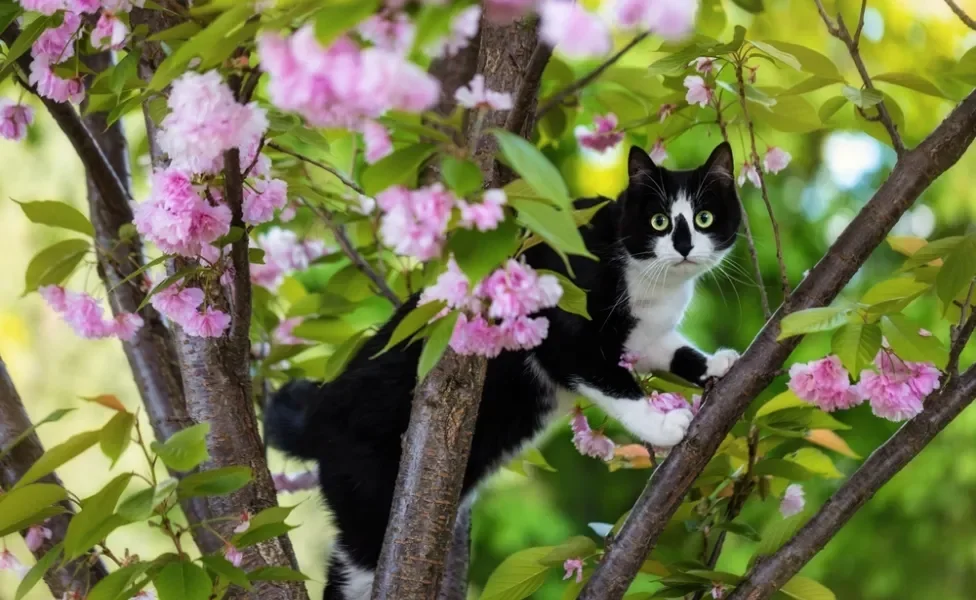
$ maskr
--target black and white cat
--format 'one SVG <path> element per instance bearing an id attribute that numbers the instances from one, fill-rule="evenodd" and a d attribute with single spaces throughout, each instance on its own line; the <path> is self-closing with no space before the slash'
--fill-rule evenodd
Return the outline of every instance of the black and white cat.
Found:
<path id="1" fill-rule="evenodd" d="M 692 345 L 676 330 L 691 299 L 697 277 L 720 263 L 733 245 L 740 222 L 740 211 L 733 179 L 733 159 L 729 144 L 720 144 L 701 168 L 674 172 L 655 166 L 644 150 L 633 148 L 629 155 L 629 186 L 616 201 L 607 203 L 581 231 L 589 251 L 600 259 L 571 258 L 577 285 L 587 291 L 587 307 L 591 320 L 553 308 L 540 313 L 549 319 L 549 336 L 533 350 L 506 352 L 490 360 L 463 489 L 466 498 L 476 485 L 543 431 L 552 418 L 561 416 L 555 399 L 559 392 L 577 392 L 598 405 L 641 440 L 657 446 L 673 446 L 684 437 L 693 416 L 687 409 L 661 413 L 653 411 L 631 373 L 618 364 L 624 351 L 638 355 L 637 371 L 668 370 L 694 383 L 725 375 L 739 355 L 730 349 L 707 355 Z M 400 461 L 401 435 L 407 430 L 421 344 L 401 345 L 375 358 L 401 318 L 417 305 L 415 296 L 361 349 L 338 379 L 321 386 L 306 380 L 286 384 L 270 401 L 265 418 L 267 442 L 296 457 L 318 460 L 322 489 L 340 534 L 330 564 L 324 600 L 368 600 L 387 523 Z M 546 245 L 536 245 L 525 253 L 526 262 L 535 268 L 566 272 L 562 259 Z M 607 199 L 578 200 L 578 207 L 590 206 Z"/>

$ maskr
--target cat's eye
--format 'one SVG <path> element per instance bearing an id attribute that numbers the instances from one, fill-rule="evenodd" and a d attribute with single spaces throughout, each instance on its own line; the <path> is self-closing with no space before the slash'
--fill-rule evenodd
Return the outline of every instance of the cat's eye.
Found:
<path id="1" fill-rule="evenodd" d="M 669 219 L 665 214 L 659 213 L 653 216 L 651 220 L 651 225 L 654 229 L 658 231 L 662 231 L 666 230 L 669 225 Z"/>
<path id="2" fill-rule="evenodd" d="M 695 223 L 699 228 L 704 229 L 708 228 L 712 225 L 714 221 L 714 217 L 712 213 L 708 211 L 699 211 L 695 216 Z"/>

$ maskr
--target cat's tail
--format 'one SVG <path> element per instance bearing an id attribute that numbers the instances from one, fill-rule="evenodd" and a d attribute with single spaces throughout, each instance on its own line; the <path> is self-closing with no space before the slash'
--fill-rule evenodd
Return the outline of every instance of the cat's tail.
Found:
<path id="1" fill-rule="evenodd" d="M 264 414 L 265 438 L 266 444 L 297 458 L 308 459 L 316 458 L 315 446 L 307 429 L 308 415 L 317 402 L 321 391 L 319 385 L 309 380 L 292 380 L 273 394 L 265 407 Z"/>

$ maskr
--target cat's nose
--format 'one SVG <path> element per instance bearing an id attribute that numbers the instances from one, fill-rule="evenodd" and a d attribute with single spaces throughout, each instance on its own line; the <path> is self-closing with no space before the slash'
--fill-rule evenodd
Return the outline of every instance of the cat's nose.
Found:
<path id="1" fill-rule="evenodd" d="M 693 247 L 691 239 L 691 234 L 683 215 L 679 215 L 676 220 L 672 237 L 673 245 L 676 251 L 686 258 Z"/>

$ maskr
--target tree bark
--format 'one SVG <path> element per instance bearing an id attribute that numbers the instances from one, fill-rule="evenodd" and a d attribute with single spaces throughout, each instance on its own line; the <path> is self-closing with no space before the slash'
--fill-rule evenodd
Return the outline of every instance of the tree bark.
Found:
<path id="1" fill-rule="evenodd" d="M 908 422 L 882 446 L 878 448 L 795 536 L 771 556 L 761 558 L 727 600 L 761 600 L 771 596 L 786 583 L 818 552 L 827 544 L 862 506 L 886 483 L 922 451 L 927 444 L 976 398 L 976 367 L 972 367 L 960 377 L 953 377 L 943 389 L 926 399 L 924 411 Z"/>
<path id="2" fill-rule="evenodd" d="M 409 427 L 404 437 L 400 468 L 388 527 L 373 587 L 373 598 L 404 600 L 438 598 L 450 549 L 447 597 L 465 597 L 466 576 L 456 571 L 467 568 L 468 539 L 464 534 L 463 519 L 457 519 L 458 505 L 483 387 L 487 361 L 482 357 L 457 355 L 450 348 L 415 391 Z M 547 56 L 530 59 L 537 43 L 536 22 L 525 20 L 503 27 L 483 21 L 479 35 L 459 57 L 435 64 L 432 70 L 442 83 L 442 101 L 438 109 L 443 115 L 454 111 L 453 94 L 457 87 L 467 84 L 473 76 L 475 65 L 485 77 L 487 88 L 509 92 L 532 107 Z M 497 148 L 493 136 L 482 136 L 477 143 L 474 159 L 481 169 L 488 187 L 495 187 L 511 174 L 503 174 L 493 158 Z M 532 129 L 528 117 L 533 110 L 517 107 L 522 117 L 509 129 L 516 133 L 526 133 Z M 484 127 L 506 126 L 506 114 L 494 112 L 485 119 Z M 467 122 L 465 136 L 478 135 L 475 123 Z M 477 52 L 477 64 L 471 57 Z"/>
<path id="3" fill-rule="evenodd" d="M 791 312 L 825 305 L 831 302 L 884 238 L 900 217 L 932 182 L 959 159 L 976 137 L 976 95 L 975 91 L 952 111 L 945 121 L 916 148 L 906 152 L 899 159 L 889 177 L 797 288 L 787 303 L 778 310 L 727 375 L 708 393 L 702 410 L 693 423 L 685 440 L 675 448 L 652 476 L 606 556 L 579 596 L 581 600 L 615 600 L 623 596 L 658 537 L 677 509 L 686 493 L 725 437 L 752 401 L 772 380 L 800 339 L 777 340 L 781 320 Z"/>
<path id="4" fill-rule="evenodd" d="M 92 586 L 108 575 L 105 564 L 90 552 L 78 559 L 58 564 L 44 575 L 44 579 L 54 597 L 60 598 L 67 592 L 76 591 L 84 595 Z M 0 356 L 0 448 L 5 448 L 16 438 L 31 427 L 31 423 L 4 362 Z M 44 453 L 44 449 L 36 434 L 32 434 L 20 442 L 0 463 L 0 488 L 10 489 Z M 63 502 L 63 506 L 69 512 L 49 518 L 44 525 L 53 532 L 51 539 L 45 541 L 33 554 L 38 559 L 42 558 L 52 547 L 63 541 L 73 512 L 69 503 Z M 53 474 L 41 478 L 41 482 L 62 485 L 57 475 Z"/>

